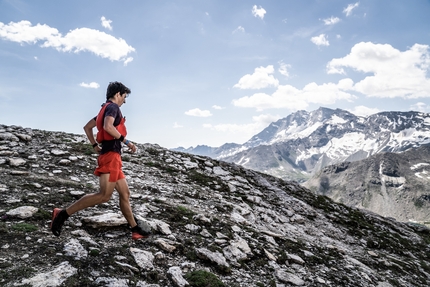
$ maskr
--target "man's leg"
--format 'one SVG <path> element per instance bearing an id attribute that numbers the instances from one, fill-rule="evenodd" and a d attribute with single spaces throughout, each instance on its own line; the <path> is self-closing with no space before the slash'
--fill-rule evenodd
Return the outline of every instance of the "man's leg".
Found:
<path id="1" fill-rule="evenodd" d="M 66 209 L 67 215 L 71 215 L 83 209 L 103 203 L 109 201 L 112 195 L 116 185 L 116 182 L 109 182 L 109 178 L 110 174 L 101 174 L 99 181 L 100 183 L 100 191 L 97 193 L 89 194 L 84 196 L 75 202 Z"/>
<path id="2" fill-rule="evenodd" d="M 58 208 L 55 208 L 52 215 L 51 230 L 55 236 L 59 236 L 61 232 L 61 229 L 65 221 L 69 216 L 78 211 L 86 208 L 92 206 L 105 202 L 109 201 L 114 190 L 116 182 L 109 182 L 109 178 L 110 174 L 102 174 L 100 177 L 100 192 L 86 195 L 81 198 L 66 209 L 62 210 Z"/>
<path id="3" fill-rule="evenodd" d="M 122 213 L 131 227 L 135 227 L 137 224 L 134 218 L 131 207 L 130 202 L 130 193 L 127 182 L 125 178 L 118 180 L 116 183 L 115 189 L 117 190 L 119 194 L 120 208 Z"/>
<path id="4" fill-rule="evenodd" d="M 151 235 L 151 227 L 143 222 L 138 225 L 133 215 L 129 199 L 130 199 L 130 192 L 125 177 L 124 179 L 118 180 L 116 184 L 116 190 L 118 191 L 120 198 L 119 197 L 121 211 L 131 227 L 132 235 L 132 239 L 135 240 L 147 238 Z"/>

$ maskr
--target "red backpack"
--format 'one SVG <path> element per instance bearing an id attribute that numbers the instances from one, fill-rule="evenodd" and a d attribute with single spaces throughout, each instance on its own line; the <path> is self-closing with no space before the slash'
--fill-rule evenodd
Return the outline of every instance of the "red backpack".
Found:
<path id="1" fill-rule="evenodd" d="M 115 138 L 105 131 L 103 127 L 104 123 L 104 118 L 105 110 L 108 105 L 112 103 L 113 102 L 107 102 L 107 103 L 103 105 L 100 111 L 97 116 L 96 121 L 96 125 L 98 132 L 96 138 L 97 142 L 102 143 L 103 141 L 114 140 Z M 118 126 L 114 127 L 117 129 L 119 133 L 125 137 L 127 135 L 127 131 L 125 125 L 125 119 L 123 116 Z"/>

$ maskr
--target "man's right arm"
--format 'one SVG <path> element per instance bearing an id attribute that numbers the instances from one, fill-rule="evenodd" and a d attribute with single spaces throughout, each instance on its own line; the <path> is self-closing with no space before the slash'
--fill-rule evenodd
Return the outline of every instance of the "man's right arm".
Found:
<path id="1" fill-rule="evenodd" d="M 96 127 L 96 122 L 95 118 L 93 118 L 88 121 L 88 122 L 84 127 L 84 129 L 85 133 L 91 144 L 91 145 L 95 145 L 97 143 L 94 137 L 93 130 L 94 127 Z M 93 147 L 97 149 L 95 150 L 99 153 L 100 149 L 97 144 L 96 146 Z"/>

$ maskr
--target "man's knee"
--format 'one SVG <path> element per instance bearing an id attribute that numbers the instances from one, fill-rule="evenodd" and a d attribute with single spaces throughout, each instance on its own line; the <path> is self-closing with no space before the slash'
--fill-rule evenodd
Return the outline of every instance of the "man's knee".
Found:
<path id="1" fill-rule="evenodd" d="M 98 202 L 100 203 L 104 203 L 108 202 L 111 198 L 111 195 L 107 195 L 100 193 L 98 195 Z"/>

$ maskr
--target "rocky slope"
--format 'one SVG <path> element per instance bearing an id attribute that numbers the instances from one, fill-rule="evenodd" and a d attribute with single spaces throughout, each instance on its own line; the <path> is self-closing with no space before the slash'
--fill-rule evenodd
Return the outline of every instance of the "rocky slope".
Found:
<path id="1" fill-rule="evenodd" d="M 385 153 L 377 154 L 361 161 L 353 162 L 347 162 L 326 167 L 311 179 L 304 183 L 304 186 L 309 188 L 313 191 L 327 196 L 338 202 L 360 208 L 364 208 L 385 216 L 393 217 L 400 221 L 412 221 L 430 225 L 430 176 L 428 171 L 430 167 L 430 145 L 425 145 L 418 148 L 413 148 L 401 153 Z"/>
<path id="2" fill-rule="evenodd" d="M 407 224 L 337 203 L 324 196 L 314 194 L 296 183 L 287 181 L 210 158 L 169 151 L 156 145 L 138 145 L 139 151 L 135 154 L 123 154 L 125 172 L 130 184 L 133 210 L 141 222 L 146 221 L 154 228 L 154 235 L 150 240 L 134 242 L 118 208 L 118 195 L 114 195 L 111 201 L 75 214 L 67 221 L 59 238 L 53 236 L 49 230 L 51 210 L 55 207 L 64 207 L 83 195 L 97 190 L 97 178 L 92 175 L 96 159 L 91 147 L 81 135 L 26 129 L 20 127 L 0 125 L 0 286 L 7 286 L 268 286 L 427 286 L 430 281 L 430 232 L 426 227 L 415 224 Z"/>
<path id="3" fill-rule="evenodd" d="M 430 143 L 430 114 L 417 112 L 383 112 L 365 117 L 357 116 L 347 111 L 339 109 L 335 110 L 321 107 L 317 110 L 309 112 L 305 111 L 297 111 L 284 118 L 272 123 L 261 132 L 242 145 L 224 145 L 216 149 L 207 147 L 200 147 L 193 149 L 178 149 L 190 153 L 207 155 L 214 158 L 236 163 L 248 168 L 270 174 L 285 179 L 303 182 L 326 166 L 347 161 L 356 161 L 384 151 L 399 152 L 425 144 Z"/>

